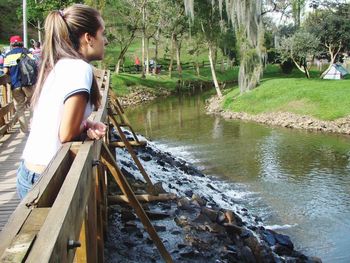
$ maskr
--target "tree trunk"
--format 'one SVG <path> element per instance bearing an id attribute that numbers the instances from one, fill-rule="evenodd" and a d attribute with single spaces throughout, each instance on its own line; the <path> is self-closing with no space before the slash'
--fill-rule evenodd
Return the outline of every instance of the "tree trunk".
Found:
<path id="1" fill-rule="evenodd" d="M 176 37 L 175 36 L 174 41 L 176 52 L 177 69 L 180 80 L 182 77 L 182 71 L 180 57 L 180 49 L 181 49 L 180 45 L 181 45 L 178 41 Z"/>
<path id="2" fill-rule="evenodd" d="M 221 63 L 221 68 L 220 66 L 221 73 L 223 73 L 225 69 L 225 61 L 223 56 Z"/>
<path id="3" fill-rule="evenodd" d="M 213 47 L 209 46 L 209 56 L 208 56 L 209 58 L 211 70 L 213 80 L 216 91 L 219 98 L 222 98 L 222 94 L 217 80 L 214 64 L 213 59 L 213 55 L 212 48 Z"/>
<path id="4" fill-rule="evenodd" d="M 170 56 L 169 72 L 169 76 L 171 79 L 172 75 L 173 61 L 174 51 L 173 53 L 174 47 L 174 35 L 175 37 L 174 33 L 172 33 L 171 38 L 171 43 L 170 54 L 171 58 Z"/>
<path id="5" fill-rule="evenodd" d="M 320 78 L 322 79 L 330 69 L 335 62 L 337 56 L 342 46 L 341 43 L 338 48 L 338 50 L 334 50 L 332 49 L 332 45 L 326 45 L 327 48 L 328 46 L 328 53 L 330 54 L 331 60 L 329 65 L 325 71 L 321 74 Z"/>
<path id="6" fill-rule="evenodd" d="M 200 69 L 198 61 L 196 61 L 195 63 L 196 69 L 196 73 L 198 78 L 200 75 Z"/>
<path id="7" fill-rule="evenodd" d="M 144 66 L 145 58 L 145 2 L 142 7 L 142 50 L 141 73 L 141 77 L 144 78 L 145 78 L 145 70 Z"/>
<path id="8" fill-rule="evenodd" d="M 119 58 L 116 65 L 115 69 L 115 73 L 118 74 L 119 74 L 120 68 L 120 64 L 122 60 L 123 59 Z"/>
<path id="9" fill-rule="evenodd" d="M 38 40 L 42 46 L 42 36 L 41 29 L 42 31 L 41 25 L 41 21 L 39 20 L 37 21 L 38 31 Z"/>
<path id="10" fill-rule="evenodd" d="M 149 75 L 149 38 L 147 38 L 146 43 L 146 75 Z"/>

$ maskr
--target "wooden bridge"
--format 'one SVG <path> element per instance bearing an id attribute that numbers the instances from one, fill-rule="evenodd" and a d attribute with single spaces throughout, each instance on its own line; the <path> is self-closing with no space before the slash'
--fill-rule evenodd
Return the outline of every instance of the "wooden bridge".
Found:
<path id="1" fill-rule="evenodd" d="M 147 187 L 150 196 L 157 198 L 157 191 L 133 150 L 132 146 L 143 146 L 144 142 L 139 141 L 124 113 L 116 97 L 110 89 L 110 75 L 109 71 L 95 69 L 95 74 L 102 96 L 102 105 L 92 116 L 93 120 L 109 123 L 116 129 L 121 139 L 121 142 L 110 142 L 108 136 L 103 140 L 91 141 L 92 140 L 65 143 L 32 189 L 21 202 L 18 198 L 16 192 L 16 172 L 26 140 L 26 136 L 19 133 L 16 125 L 17 117 L 9 91 L 8 77 L 0 77 L 0 84 L 2 88 L 2 102 L 0 110 L 0 227 L 0 262 L 103 262 L 104 238 L 108 230 L 107 217 L 108 210 L 107 183 L 107 175 L 114 179 L 124 194 L 118 197 L 128 202 L 140 219 L 163 258 L 167 262 L 173 262 L 171 258 L 129 184 L 116 163 L 113 152 L 114 147 L 126 147 L 147 183 Z M 120 127 L 127 126 L 134 136 L 134 141 L 128 141 Z M 162 194 L 161 199 L 168 198 Z"/>

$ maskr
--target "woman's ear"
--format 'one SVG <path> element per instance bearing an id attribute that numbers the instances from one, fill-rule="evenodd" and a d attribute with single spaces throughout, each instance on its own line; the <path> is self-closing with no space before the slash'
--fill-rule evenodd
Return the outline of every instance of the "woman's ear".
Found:
<path id="1" fill-rule="evenodd" d="M 92 38 L 90 34 L 86 32 L 86 33 L 83 34 L 83 38 L 86 43 L 90 46 L 92 46 Z"/>

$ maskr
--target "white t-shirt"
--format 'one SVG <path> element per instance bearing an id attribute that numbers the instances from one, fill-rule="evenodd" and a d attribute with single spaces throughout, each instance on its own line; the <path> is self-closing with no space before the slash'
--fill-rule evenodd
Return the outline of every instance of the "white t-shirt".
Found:
<path id="1" fill-rule="evenodd" d="M 90 94 L 93 78 L 92 66 L 86 62 L 80 59 L 70 59 L 66 58 L 58 61 L 48 76 L 43 86 L 40 97 L 34 110 L 30 133 L 24 150 L 22 158 L 27 162 L 34 165 L 43 165 L 47 166 L 58 151 L 62 145 L 59 139 L 59 129 L 64 107 L 64 103 L 71 95 L 81 92 L 86 92 Z M 92 106 L 90 100 L 85 109 L 84 120 L 92 113 Z"/>

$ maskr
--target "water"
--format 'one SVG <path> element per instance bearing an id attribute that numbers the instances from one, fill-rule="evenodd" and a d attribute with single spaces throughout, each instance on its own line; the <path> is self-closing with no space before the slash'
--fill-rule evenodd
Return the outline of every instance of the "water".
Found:
<path id="1" fill-rule="evenodd" d="M 193 163 L 208 175 L 214 175 L 235 183 L 241 190 L 244 197 L 242 204 L 252 212 L 262 218 L 265 225 L 291 237 L 297 249 L 309 255 L 319 256 L 325 262 L 350 262 L 350 138 L 346 136 L 315 133 L 261 125 L 242 121 L 224 120 L 219 117 L 205 115 L 204 105 L 206 96 L 187 96 L 162 99 L 150 104 L 128 110 L 127 114 L 135 130 L 156 142 L 162 148 Z"/>

